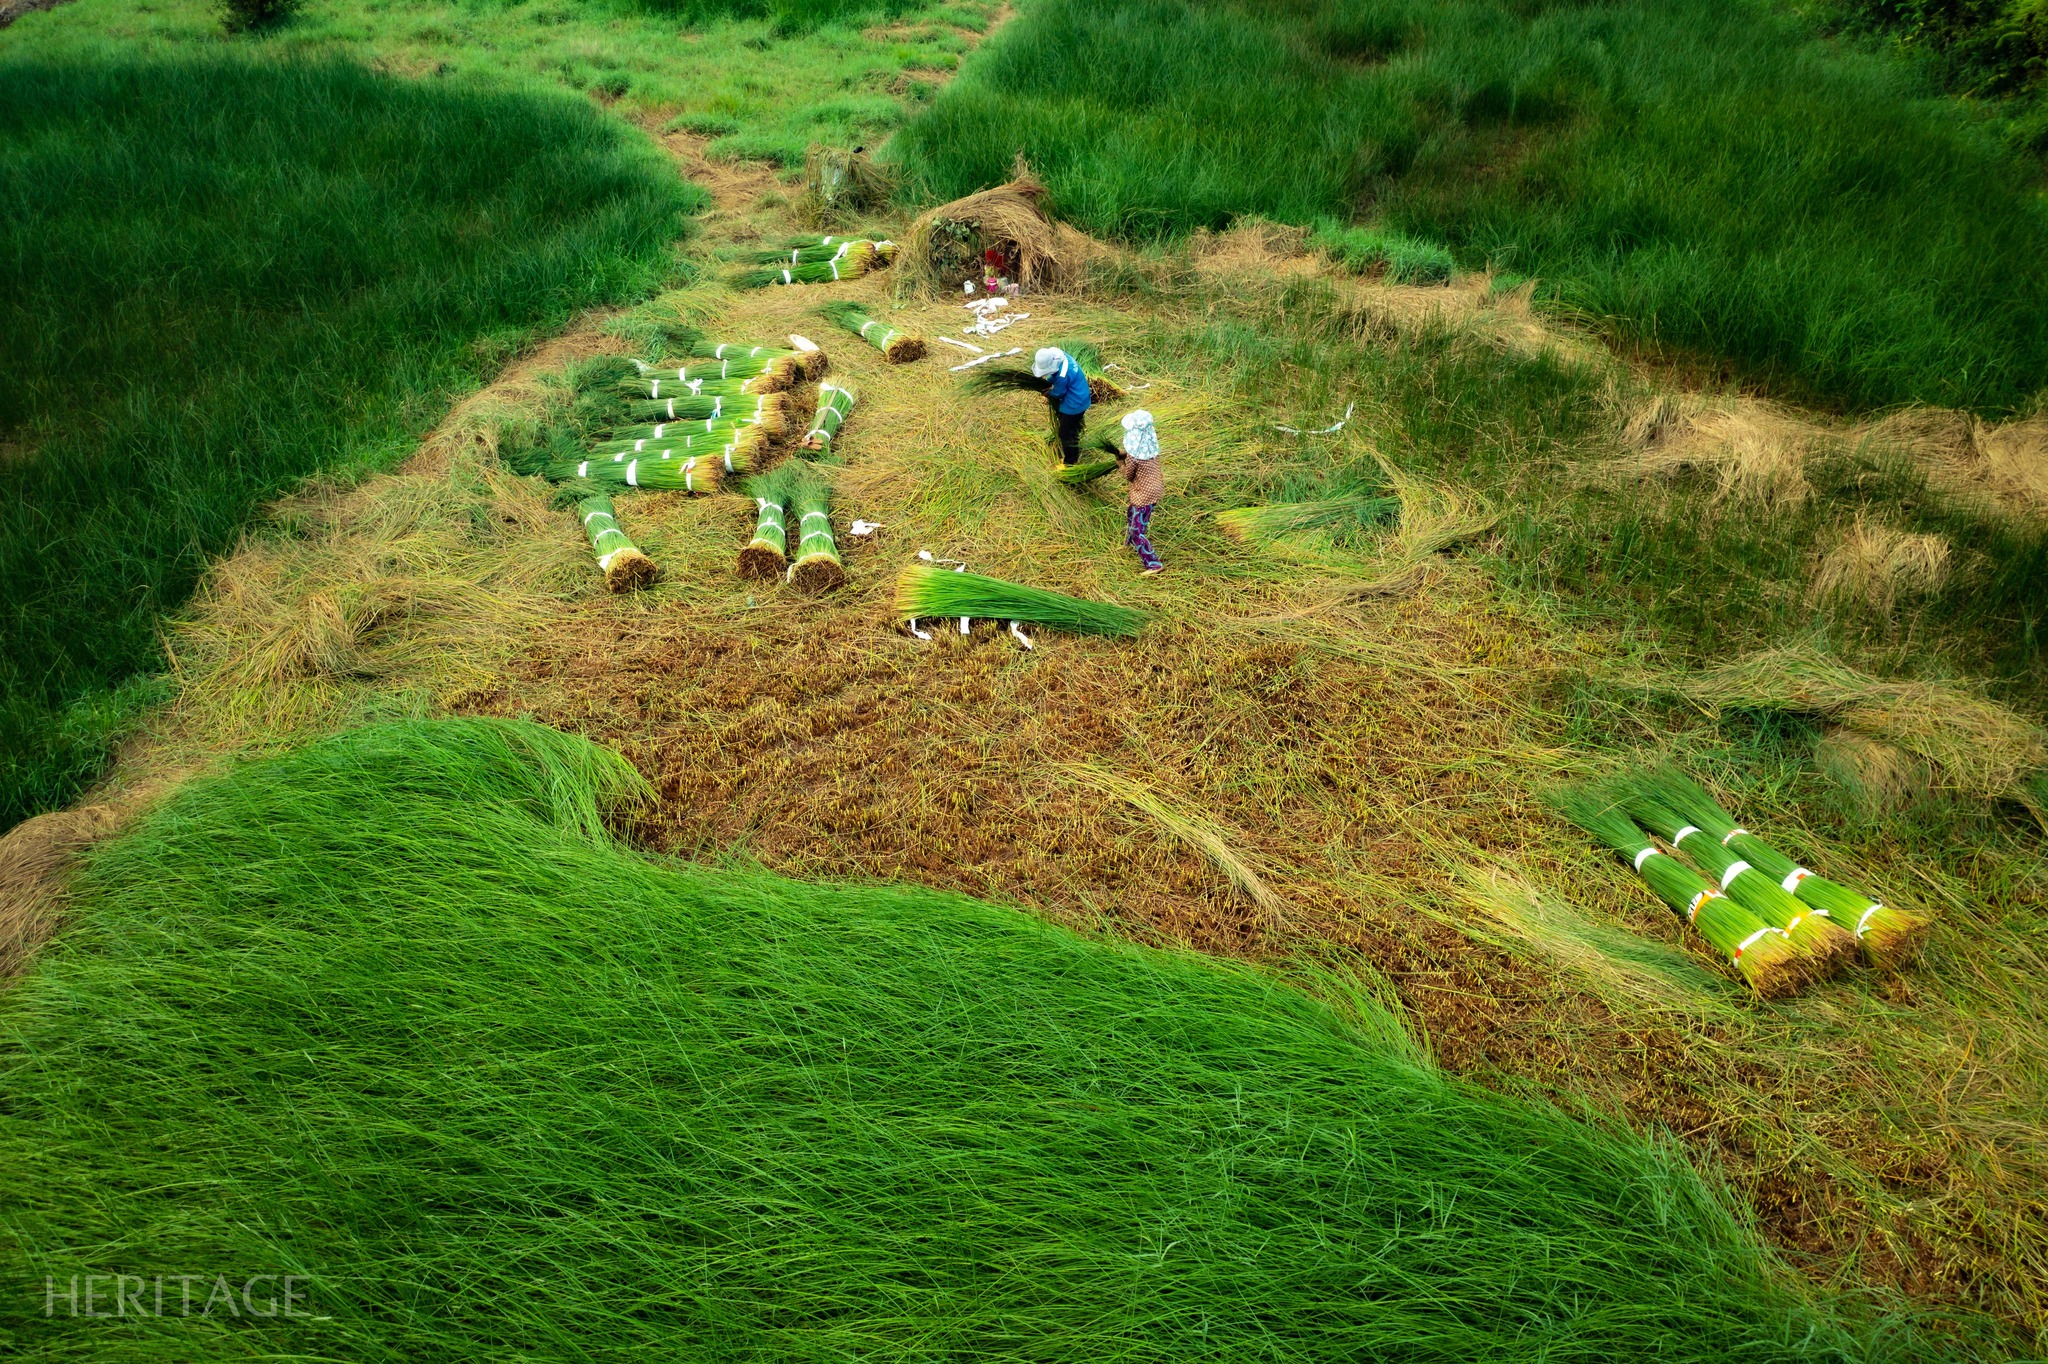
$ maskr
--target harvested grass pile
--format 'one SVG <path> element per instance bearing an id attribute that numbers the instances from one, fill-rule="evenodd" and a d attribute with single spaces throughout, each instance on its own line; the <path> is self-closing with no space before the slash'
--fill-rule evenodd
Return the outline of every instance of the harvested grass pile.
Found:
<path id="1" fill-rule="evenodd" d="M 1218 526 L 1237 541 L 1270 547 L 1306 536 L 1327 535 L 1341 541 L 1361 532 L 1381 528 L 1399 519 L 1403 503 L 1398 495 L 1369 493 L 1361 495 L 1340 495 L 1297 502 L 1277 503 L 1232 509 L 1214 514 Z"/>
<path id="2" fill-rule="evenodd" d="M 928 352 L 924 337 L 903 331 L 873 317 L 863 305 L 847 300 L 840 300 L 823 305 L 818 311 L 836 325 L 858 336 L 883 355 L 890 363 L 901 363 L 921 358 Z"/>
<path id="3" fill-rule="evenodd" d="M 1723 955 L 1760 997 L 1770 998 L 1792 993 L 1808 982 L 1812 958 L 1793 943 L 1783 930 L 1765 923 L 1743 905 L 1721 893 L 1685 865 L 1658 849 L 1616 803 L 1590 790 L 1564 790 L 1551 797 L 1560 813 L 1626 858 L 1651 889 Z"/>
<path id="4" fill-rule="evenodd" d="M 1938 593 L 1948 580 L 1951 558 L 1950 543 L 1939 535 L 1907 532 L 1877 524 L 1860 514 L 1819 563 L 1811 583 L 1811 596 L 1818 602 L 1853 600 L 1884 616 L 1890 616 L 1901 599 Z"/>
<path id="5" fill-rule="evenodd" d="M 609 591 L 621 592 L 649 586 L 659 574 L 655 563 L 635 546 L 618 523 L 609 495 L 598 494 L 582 499 L 577 506 L 577 512 Z"/>
<path id="6" fill-rule="evenodd" d="M 831 485 L 817 470 L 801 462 L 791 462 L 787 490 L 787 514 L 796 528 L 798 543 L 788 570 L 788 581 L 802 591 L 815 594 L 838 588 L 846 578 L 831 529 L 830 511 Z"/>
<path id="7" fill-rule="evenodd" d="M 660 423 L 618 428 L 612 438 L 593 442 L 587 452 L 595 460 L 615 460 L 621 456 L 649 456 L 704 457 L 718 463 L 727 473 L 744 473 L 761 462 L 769 451 L 768 431 L 758 423 L 692 422 Z M 579 472 L 549 476 L 595 476 L 579 470 L 583 461 L 577 461 Z"/>
<path id="8" fill-rule="evenodd" d="M 789 460 L 770 473 L 751 479 L 746 489 L 755 499 L 757 511 L 754 533 L 738 555 L 737 572 L 743 578 L 767 580 L 780 579 L 787 567 L 788 553 L 787 531 L 791 483 L 799 464 Z"/>
<path id="9" fill-rule="evenodd" d="M 678 355 L 716 361 L 783 361 L 795 378 L 815 379 L 825 371 L 827 360 L 822 351 L 797 337 L 790 337 L 791 347 L 784 348 L 754 344 L 711 341 L 700 329 L 673 324 L 662 329 L 665 348 Z"/>
<path id="10" fill-rule="evenodd" d="M 1146 622 L 1144 612 L 960 571 L 950 571 L 923 564 L 912 564 L 903 570 L 896 585 L 895 608 L 899 617 L 913 621 L 926 618 L 980 618 L 1035 624 L 1076 632 L 1116 636 L 1135 636 Z"/>
<path id="11" fill-rule="evenodd" d="M 1734 819 L 1705 789 L 1675 769 L 1664 769 L 1645 778 L 1644 787 L 1698 830 L 1689 837 L 1711 841 L 1749 864 L 1756 873 L 1777 880 L 1783 889 L 1851 935 L 1874 966 L 1895 966 L 1916 953 L 1930 926 L 1922 917 L 1883 904 L 1801 866 L 1756 835 L 1737 825 Z"/>
<path id="12" fill-rule="evenodd" d="M 849 385 L 820 384 L 817 407 L 803 442 L 804 449 L 815 452 L 823 459 L 832 456 L 833 443 L 840 428 L 855 406 L 857 394 Z"/>
<path id="13" fill-rule="evenodd" d="M 888 207 L 896 191 L 898 181 L 893 168 L 878 164 L 861 150 L 812 145 L 806 155 L 802 191 L 793 207 L 799 221 L 821 226 L 872 213 Z"/>
<path id="14" fill-rule="evenodd" d="M 758 424 L 773 434 L 781 434 L 788 401 L 788 394 L 778 392 L 741 397 L 668 397 L 631 400 L 627 405 L 629 414 L 637 421 L 649 423 L 696 421 L 712 424 L 723 423 L 734 425 Z"/>
<path id="15" fill-rule="evenodd" d="M 828 247 L 823 259 L 761 265 L 733 276 L 732 284 L 739 288 L 762 288 L 771 286 L 833 282 L 857 278 L 874 269 L 886 267 L 894 257 L 896 248 L 893 242 L 854 238 L 833 240 L 837 243 Z M 802 244 L 789 248 L 800 256 L 805 249 Z"/>
<path id="16" fill-rule="evenodd" d="M 2048 766 L 2048 739 L 2040 727 L 1995 701 L 1945 683 L 1878 680 L 1810 647 L 1794 647 L 1760 652 L 1702 672 L 1663 680 L 1658 684 L 1718 712 L 1727 709 L 1779 710 L 1824 718 L 1925 760 L 1938 770 L 1943 787 L 1972 798 L 1995 799 L 2019 793 L 2026 779 Z"/>
<path id="17" fill-rule="evenodd" d="M 45 956 L 0 1008 L 0 1191 L 22 1281 L 58 1283 L 60 1311 L 15 1313 L 11 1343 L 36 1358 L 104 1352 L 106 1337 L 62 1315 L 66 1279 L 160 1265 L 297 1273 L 298 1311 L 220 1321 L 170 1312 L 120 1324 L 139 1354 L 215 1358 L 225 1329 L 254 1355 L 350 1359 L 1002 1357 L 1016 1359 L 1657 1359 L 1668 1364 L 1861 1358 L 1900 1335 L 1888 1320 L 1854 1331 L 1787 1275 L 1670 1144 L 1446 1078 L 1418 1057 L 1384 1007 L 1333 980 L 1334 1007 L 1245 966 L 1090 939 L 1005 908 L 920 889 L 796 884 L 747 866 L 643 861 L 607 840 L 606 816 L 650 793 L 618 756 L 536 725 L 470 720 L 375 726 L 193 784 L 89 862 L 67 950 Z"/>
<path id="18" fill-rule="evenodd" d="M 789 387 L 799 376 L 797 359 L 790 353 L 753 356 L 739 356 L 690 362 L 674 366 L 657 366 L 634 360 L 636 374 L 621 377 L 613 386 L 625 396 L 653 398 L 680 396 L 730 396 L 778 392 Z"/>
<path id="19" fill-rule="evenodd" d="M 902 286 L 908 291 L 928 295 L 958 291 L 963 278 L 979 278 L 986 251 L 994 250 L 1016 263 L 1017 280 L 1027 292 L 1058 291 L 1072 286 L 1077 278 L 1086 240 L 1077 233 L 1059 230 L 1042 208 L 1046 188 L 1020 166 L 1011 182 L 966 196 L 926 212 L 915 221 L 905 238 Z"/>
<path id="20" fill-rule="evenodd" d="M 1633 471 L 1663 479 L 1684 471 L 1705 471 L 1716 479 L 1715 498 L 1760 504 L 1797 505 L 1812 493 L 1805 471 L 1807 457 L 1823 442 L 1824 433 L 1786 409 L 1753 400 L 1717 400 L 1688 395 L 1662 395 L 1634 414 L 1622 432 L 1623 443 L 1633 451 L 1626 462 Z"/>

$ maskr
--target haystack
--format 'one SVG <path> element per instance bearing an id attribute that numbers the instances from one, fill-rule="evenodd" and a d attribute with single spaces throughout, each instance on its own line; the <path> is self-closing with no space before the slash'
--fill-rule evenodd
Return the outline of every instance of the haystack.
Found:
<path id="1" fill-rule="evenodd" d="M 830 226 L 850 218 L 866 215 L 886 208 L 898 187 L 893 169 L 875 163 L 862 148 L 846 149 L 813 144 L 807 152 L 802 192 L 794 207 L 798 221 L 811 226 Z"/>
<path id="2" fill-rule="evenodd" d="M 957 291 L 963 279 L 980 277 L 984 252 L 996 249 L 1016 262 L 1017 280 L 1027 292 L 1055 292 L 1075 287 L 1090 244 L 1083 234 L 1053 221 L 1042 207 L 1047 188 L 1030 175 L 1020 159 L 1009 183 L 975 193 L 929 211 L 914 221 L 904 244 L 901 283 L 903 292 L 927 295 Z"/>

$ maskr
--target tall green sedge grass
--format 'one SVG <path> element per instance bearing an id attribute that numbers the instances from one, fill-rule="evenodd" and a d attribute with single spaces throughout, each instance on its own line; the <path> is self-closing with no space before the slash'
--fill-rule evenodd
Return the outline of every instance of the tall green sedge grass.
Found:
<path id="1" fill-rule="evenodd" d="M 1096 232 L 1151 239 L 1254 214 L 1305 224 L 1372 211 L 1377 231 L 1444 243 L 1468 268 L 1488 264 L 1540 279 L 1544 297 L 1631 340 L 1728 357 L 1747 373 L 1851 407 L 1920 401 L 2005 410 L 2023 406 L 2048 380 L 2048 217 L 2027 168 L 1918 87 L 1904 64 L 1821 45 L 1785 13 L 1755 0 L 1715 6 L 1689 0 L 1525 6 L 1501 0 L 1286 0 L 1254 7 L 1221 0 L 1041 0 L 990 40 L 897 142 L 912 184 L 943 199 L 1005 180 L 1020 149 L 1063 213 Z"/>
<path id="2" fill-rule="evenodd" d="M 524 337 L 590 304 L 627 297 L 662 280 L 686 210 L 700 201 L 649 142 L 576 100 L 385 77 L 340 61 L 259 65 L 220 57 L 168 61 L 112 56 L 35 60 L 0 52 L 0 432 L 0 824 L 68 799 L 96 774 L 112 735 L 66 717 L 105 715 L 127 681 L 160 667 L 159 618 L 189 595 L 209 557 L 230 547 L 259 507 L 317 469 L 374 470 L 402 457 L 459 392 L 496 369 Z"/>
<path id="3" fill-rule="evenodd" d="M 898 616 L 907 619 L 934 618 L 982 618 L 1038 624 L 1076 632 L 1118 636 L 1136 635 L 1145 623 L 1144 612 L 970 573 L 915 563 L 902 570 L 897 582 L 895 605 Z"/>
<path id="4" fill-rule="evenodd" d="M 190 785 L 88 864 L 74 926 L 0 1002 L 0 1260 L 23 1295 L 3 1323 L 15 1357 L 48 1360 L 255 1354 L 420 1362 L 512 1358 L 1442 1361 L 1649 1358 L 1675 1363 L 1916 1357 L 1911 1334 L 1807 1301 L 1673 1147 L 1449 1080 L 1422 1062 L 1384 1007 L 1331 978 L 1318 1000 L 1247 967 L 1087 938 L 1013 910 L 914 888 L 802 885 L 750 868 L 642 860 L 607 841 L 604 817 L 650 794 L 623 759 L 524 722 L 465 720 L 374 726 Z M 300 1313 L 219 1321 L 151 1314 L 115 1323 L 41 1314 L 43 1279 L 159 1270 L 227 1275 L 299 1274 Z"/>

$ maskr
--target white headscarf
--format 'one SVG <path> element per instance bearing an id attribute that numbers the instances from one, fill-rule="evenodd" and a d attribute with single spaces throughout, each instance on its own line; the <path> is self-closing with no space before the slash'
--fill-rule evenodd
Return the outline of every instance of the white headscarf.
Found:
<path id="1" fill-rule="evenodd" d="M 1159 447 L 1153 419 L 1148 411 L 1139 410 L 1126 414 L 1122 419 L 1122 425 L 1126 433 L 1125 451 L 1133 459 L 1142 461 L 1156 458 L 1159 454 Z"/>
<path id="2" fill-rule="evenodd" d="M 1042 379 L 1048 379 L 1065 372 L 1068 361 L 1064 352 L 1057 348 L 1050 347 L 1037 350 L 1033 358 L 1031 369 L 1033 376 Z"/>

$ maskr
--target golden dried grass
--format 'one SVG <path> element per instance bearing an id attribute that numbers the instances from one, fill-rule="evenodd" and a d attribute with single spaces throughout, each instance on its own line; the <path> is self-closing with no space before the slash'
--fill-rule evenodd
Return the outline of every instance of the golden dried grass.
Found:
<path id="1" fill-rule="evenodd" d="M 1629 418 L 1622 430 L 1625 469 L 1647 476 L 1670 477 L 1689 472 L 1706 472 L 1716 480 L 1715 499 L 1757 504 L 1798 505 L 1812 493 L 1805 473 L 1806 461 L 1826 437 L 1822 428 L 1777 405 L 1744 398 L 1708 398 L 1693 394 L 1665 394 L 1652 399 Z"/>
<path id="2" fill-rule="evenodd" d="M 118 820 L 113 810 L 104 805 L 87 805 L 32 817 L 0 836 L 0 987 L 21 971 L 39 946 L 55 932 L 61 921 L 69 872 L 78 853 L 117 830 Z"/>
<path id="3" fill-rule="evenodd" d="M 1932 788 L 1932 770 L 1927 762 L 1890 744 L 1880 742 L 1845 726 L 1830 727 L 1815 747 L 1815 765 L 1847 795 L 1863 818 L 1872 819 L 1897 814 L 1928 794 Z"/>
<path id="4" fill-rule="evenodd" d="M 1874 523 L 1860 513 L 1817 564 L 1809 590 L 1815 602 L 1852 601 L 1888 617 L 1901 599 L 1935 594 L 1946 584 L 1952 562 L 1949 542 L 1939 535 L 1907 532 Z"/>
<path id="5" fill-rule="evenodd" d="M 1002 248 L 1015 252 L 1020 284 L 1029 293 L 1061 292 L 1075 287 L 1093 248 L 1086 237 L 1071 228 L 1055 224 L 1042 207 L 1047 188 L 1030 175 L 1020 161 L 1012 180 L 927 211 L 914 221 L 902 245 L 899 275 L 904 295 L 930 297 L 954 291 L 959 281 L 941 278 L 934 250 L 934 231 L 941 222 L 963 224 L 975 230 L 983 249 Z"/>

